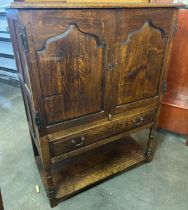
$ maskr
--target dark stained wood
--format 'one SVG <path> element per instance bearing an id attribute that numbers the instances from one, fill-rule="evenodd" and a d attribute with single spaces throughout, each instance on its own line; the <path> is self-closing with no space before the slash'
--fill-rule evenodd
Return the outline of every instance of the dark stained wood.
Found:
<path id="1" fill-rule="evenodd" d="M 56 193 L 56 198 L 61 200 L 66 198 L 80 191 L 89 186 L 97 183 L 118 173 L 131 168 L 144 162 L 145 158 L 142 154 L 139 146 L 132 138 L 128 137 L 120 140 L 118 142 L 109 144 L 91 151 L 80 156 L 73 157 L 72 159 L 68 159 L 53 166 L 52 173 L 53 178 L 55 187 L 57 188 Z M 46 185 L 45 180 L 45 176 L 39 157 L 36 160 L 44 185 Z"/>
<path id="2" fill-rule="evenodd" d="M 101 45 L 98 37 L 94 35 L 82 32 L 79 29 L 75 24 L 71 24 L 64 33 L 51 38 L 47 40 L 43 49 L 37 52 L 38 65 L 39 67 L 44 104 L 47 122 L 47 124 L 50 124 L 75 118 L 101 112 L 101 116 L 105 110 L 104 103 L 105 99 L 104 80 L 106 73 L 103 60 L 105 56 L 104 51 L 104 45 Z"/>
<path id="3" fill-rule="evenodd" d="M 164 8 L 165 10 L 155 9 L 149 11 L 146 9 L 130 11 L 124 11 L 123 9 L 119 11 L 97 10 L 75 10 L 74 12 L 67 10 L 62 10 L 54 11 L 42 10 L 39 14 L 38 10 L 34 10 L 29 14 L 23 11 L 20 15 L 27 26 L 31 20 L 33 23 L 32 28 L 28 26 L 28 32 L 32 34 L 28 38 L 30 48 L 30 52 L 33 51 L 37 52 L 37 56 L 32 52 L 30 68 L 36 73 L 31 76 L 34 84 L 39 77 L 41 82 L 34 86 L 37 93 L 33 95 L 36 106 L 42 119 L 46 119 L 46 121 L 42 120 L 41 129 L 49 133 L 83 123 L 107 117 L 108 113 L 118 112 L 126 106 L 132 107 L 127 103 L 120 106 L 115 105 L 116 95 L 115 97 L 117 83 L 116 78 L 118 78 L 120 66 L 116 65 L 119 61 L 119 53 L 121 48 L 120 43 L 128 39 L 129 35 L 132 31 L 138 30 L 150 19 L 156 28 L 161 28 L 168 38 L 170 31 L 170 25 L 166 24 L 171 20 L 174 10 Z M 39 53 L 44 47 L 46 42 L 50 40 L 55 40 L 50 45 L 56 46 L 56 38 L 66 33 L 71 23 L 76 23 L 74 34 L 72 30 L 71 36 L 75 36 L 77 32 L 81 38 L 83 35 L 82 42 L 86 42 L 90 35 L 94 43 L 94 50 L 97 46 L 96 39 L 103 48 L 105 56 L 101 56 L 101 60 L 103 67 L 103 78 L 100 77 L 100 68 L 98 76 L 98 84 L 96 79 L 95 85 L 91 85 L 91 79 L 92 73 L 86 72 L 85 80 L 80 80 L 79 77 L 74 80 L 77 74 L 66 74 L 66 71 L 61 70 L 64 74 L 59 75 L 58 71 L 59 65 L 63 67 L 66 62 L 62 60 L 60 63 L 56 61 L 55 70 L 56 74 L 51 77 L 50 70 L 46 67 L 50 64 L 48 59 L 41 63 Z M 73 45 L 76 51 L 76 46 L 79 50 L 79 45 L 69 43 L 68 41 L 67 45 L 71 50 Z M 87 69 L 93 69 L 92 62 L 84 64 Z M 99 94 L 99 90 L 101 95 L 101 111 L 95 109 L 100 105 Z M 57 87 L 64 89 L 63 94 L 59 95 Z M 116 25 L 116 17 L 120 20 L 119 29 Z M 71 70 L 74 65 L 69 65 L 69 72 L 75 72 Z M 71 63 L 77 62 L 75 67 L 79 67 L 78 59 Z M 113 56 L 113 50 L 118 52 L 117 56 Z M 53 93 L 57 94 L 46 98 L 45 96 Z M 66 81 L 67 76 L 69 80 L 67 83 L 60 81 L 61 79 Z M 102 85 L 102 91 L 98 88 L 99 82 Z M 60 21 L 64 23 L 60 25 L 53 24 Z M 144 101 L 147 97 L 142 98 L 142 93 L 139 99 Z M 150 60 L 156 57 L 150 53 Z M 65 39 L 71 39 L 68 33 Z M 48 75 L 53 79 L 48 81 Z M 156 87 L 157 82 L 151 85 Z M 138 84 L 137 90 L 141 91 Z M 159 75 L 160 70 L 155 73 Z M 64 38 L 58 41 L 63 42 Z M 85 45 L 82 43 L 82 50 Z M 140 85 L 143 85 L 140 78 Z M 113 109 L 117 106 L 117 111 Z M 112 66 L 111 71 L 108 67 Z M 59 79 L 56 81 L 57 74 Z M 49 27 L 54 30 L 48 30 Z M 132 56 L 127 58 L 131 60 Z M 135 77 L 135 83 L 138 83 Z M 137 100 L 138 105 L 141 102 Z M 76 87 L 77 91 L 73 91 Z M 50 92 L 47 95 L 46 91 Z M 45 99 L 42 102 L 41 98 Z M 149 26 L 147 28 L 154 28 Z M 74 83 L 70 84 L 72 80 Z M 68 105 L 69 109 L 66 111 Z M 50 20 L 53 19 L 54 23 Z M 134 62 L 132 64 L 134 68 Z M 150 67 L 148 63 L 147 67 Z M 90 88 L 87 88 L 89 84 Z M 151 95 L 155 96 L 155 93 Z"/>
<path id="4" fill-rule="evenodd" d="M 60 162 L 58 161 L 62 160 L 79 155 L 85 152 L 92 150 L 101 146 L 104 145 L 109 144 L 107 143 L 118 141 L 120 139 L 125 137 L 126 136 L 142 130 L 147 128 L 151 128 L 154 124 L 153 121 L 152 123 L 137 127 L 137 128 L 123 132 L 119 134 L 112 136 L 109 137 L 105 139 L 97 141 L 94 143 L 84 147 L 79 148 L 70 152 L 60 155 L 51 159 L 51 162 L 53 163 Z"/>
<path id="5" fill-rule="evenodd" d="M 188 122 L 187 124 L 188 116 L 188 73 L 187 69 L 188 63 L 188 40 L 187 42 L 188 30 L 187 26 L 188 24 L 188 10 L 181 9 L 179 13 L 178 22 L 178 31 L 173 42 L 173 46 L 171 56 L 171 60 L 169 69 L 169 73 L 167 79 L 167 92 L 162 104 L 158 127 L 166 129 L 180 134 L 188 135 Z"/>
<path id="6" fill-rule="evenodd" d="M 35 158 L 41 160 L 40 168 L 42 177 L 51 207 L 56 206 L 58 201 L 77 192 L 114 174 L 145 162 L 150 162 L 153 157 L 155 142 L 154 134 L 163 95 L 163 85 L 165 80 L 170 59 L 170 52 L 175 29 L 178 9 L 178 5 L 148 5 L 144 4 L 100 3 L 24 3 L 13 3 L 7 13 L 11 35 L 14 45 L 14 51 L 19 71 L 19 76 L 22 90 Z M 140 147 L 131 138 L 125 139 L 126 136 L 146 128 L 150 129 L 147 145 L 145 149 Z"/>
<path id="7" fill-rule="evenodd" d="M 51 155 L 52 157 L 61 155 L 88 145 L 111 136 L 130 130 L 143 125 L 148 124 L 152 122 L 154 118 L 155 110 L 150 110 L 148 111 L 143 113 L 135 114 L 135 115 L 113 121 L 111 124 L 110 120 L 105 126 L 105 130 L 103 125 L 99 125 L 97 128 L 97 126 L 93 129 L 83 130 L 85 131 L 75 133 L 71 135 L 65 136 L 61 136 L 61 139 L 52 139 L 51 144 L 51 150 L 52 154 Z"/>
<path id="8" fill-rule="evenodd" d="M 119 75 L 117 93 L 117 107 L 125 104 L 154 96 L 158 94 L 158 87 L 163 60 L 164 55 L 165 43 L 165 35 L 163 30 L 154 26 L 151 21 L 146 21 L 141 28 L 136 31 L 129 34 L 127 40 L 123 41 L 120 46 L 116 47 L 118 52 L 116 52 L 118 69 L 117 74 Z M 139 48 L 138 46 L 143 46 Z"/>

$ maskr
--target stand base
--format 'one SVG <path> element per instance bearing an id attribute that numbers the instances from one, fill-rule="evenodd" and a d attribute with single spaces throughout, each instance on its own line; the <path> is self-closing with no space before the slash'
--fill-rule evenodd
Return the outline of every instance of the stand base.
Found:
<path id="1" fill-rule="evenodd" d="M 93 150 L 63 161 L 56 164 L 52 165 L 52 176 L 55 187 L 55 196 L 58 201 L 66 199 L 72 195 L 77 193 L 110 177 L 116 174 L 132 168 L 146 162 L 146 158 L 143 156 L 143 152 L 137 142 L 130 137 L 125 138 L 117 141 L 103 146 L 99 148 Z M 45 171 L 44 171 L 39 155 L 35 159 L 44 185 L 46 189 Z"/>

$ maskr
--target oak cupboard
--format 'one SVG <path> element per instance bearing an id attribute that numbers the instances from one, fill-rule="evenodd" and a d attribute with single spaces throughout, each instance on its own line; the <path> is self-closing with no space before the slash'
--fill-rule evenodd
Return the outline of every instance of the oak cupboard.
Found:
<path id="1" fill-rule="evenodd" d="M 155 142 L 154 133 L 161 102 L 166 86 L 165 80 L 169 63 L 169 57 L 173 38 L 177 29 L 177 17 L 179 5 L 130 4 L 118 3 L 22 3 L 14 2 L 7 11 L 8 21 L 16 59 L 24 102 L 31 136 L 35 159 L 52 208 L 60 201 L 72 195 L 113 175 L 152 160 Z M 136 141 L 128 135 L 145 128 L 150 128 L 149 136 L 145 152 Z"/>

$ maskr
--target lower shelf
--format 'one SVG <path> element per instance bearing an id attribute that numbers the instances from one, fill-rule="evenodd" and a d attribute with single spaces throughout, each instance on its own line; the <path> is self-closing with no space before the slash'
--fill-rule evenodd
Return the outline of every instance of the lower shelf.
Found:
<path id="1" fill-rule="evenodd" d="M 141 164 L 145 162 L 145 158 L 137 142 L 130 137 L 125 138 L 117 141 L 103 146 L 78 156 L 63 161 L 53 165 L 52 168 L 52 175 L 54 183 L 56 190 L 56 198 L 59 200 L 65 199 L 70 196 L 81 191 L 82 190 L 100 182 L 116 174 Z M 42 178 L 44 186 L 46 185 L 45 177 L 40 158 L 36 156 L 36 162 L 38 166 L 40 174 Z"/>

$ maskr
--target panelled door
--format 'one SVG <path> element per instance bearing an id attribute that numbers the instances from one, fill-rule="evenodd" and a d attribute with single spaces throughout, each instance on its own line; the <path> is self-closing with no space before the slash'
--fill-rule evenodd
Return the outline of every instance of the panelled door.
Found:
<path id="1" fill-rule="evenodd" d="M 117 10 L 83 10 L 50 12 L 46 10 L 42 11 L 39 16 L 37 11 L 32 13 L 34 48 L 37 66 L 42 96 L 41 95 L 43 113 L 46 121 L 45 126 L 55 126 L 59 124 L 71 127 L 85 122 L 87 123 L 99 119 L 106 118 L 128 104 L 154 97 L 158 94 L 160 77 L 162 69 L 166 46 L 170 32 L 170 23 L 172 19 L 173 11 L 157 9 L 148 12 L 148 9 L 137 9 L 133 10 L 119 9 Z M 39 17 L 41 21 L 37 21 Z"/>
<path id="2" fill-rule="evenodd" d="M 115 53 L 116 77 L 116 91 L 115 112 L 121 111 L 132 103 L 136 103 L 146 99 L 149 99 L 153 97 L 158 95 L 159 91 L 159 83 L 164 60 L 165 51 L 167 40 L 165 36 L 165 30 L 159 26 L 155 24 L 157 18 L 155 18 L 153 22 L 150 16 L 147 20 L 147 16 L 143 18 L 141 16 L 137 26 L 134 26 L 134 30 L 130 31 L 126 28 L 126 24 L 123 26 L 119 26 L 122 30 L 125 29 L 125 33 L 127 33 L 127 37 L 123 40 L 123 39 L 116 43 Z"/>
<path id="3" fill-rule="evenodd" d="M 96 35 L 81 31 L 76 24 L 68 24 L 66 31 L 49 38 L 45 42 L 43 49 L 37 50 L 36 53 L 37 60 L 40 78 L 40 82 L 43 96 L 43 101 L 45 114 L 47 125 L 52 125 L 58 123 L 62 123 L 66 124 L 67 122 L 85 120 L 86 122 L 92 119 L 99 119 L 107 115 L 105 108 L 106 89 L 105 82 L 106 74 L 104 65 L 105 51 L 104 45 L 100 44 Z"/>

